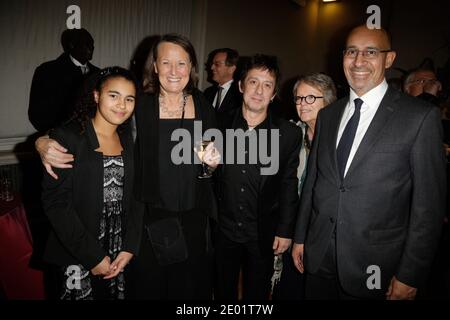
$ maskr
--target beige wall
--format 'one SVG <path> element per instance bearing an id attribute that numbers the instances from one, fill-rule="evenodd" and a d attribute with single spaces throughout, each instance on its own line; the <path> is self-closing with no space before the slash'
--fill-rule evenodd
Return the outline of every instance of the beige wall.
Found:
<path id="1" fill-rule="evenodd" d="M 0 151 L 8 151 L 35 131 L 28 119 L 29 95 L 33 73 L 36 67 L 46 61 L 56 59 L 62 52 L 60 41 L 60 34 L 66 27 L 67 7 L 73 3 L 81 8 L 81 26 L 89 30 L 95 41 L 95 49 L 92 62 L 99 67 L 114 65 L 127 67 L 138 45 L 145 37 L 159 33 L 176 32 L 189 36 L 191 29 L 191 2 L 183 0 L 41 0 L 0 1 L 0 37 L 3 50 L 0 51 L 0 122 Z"/>
<path id="2" fill-rule="evenodd" d="M 208 0 L 207 7 L 205 46 L 205 55 L 214 48 L 223 47 L 236 48 L 244 56 L 259 52 L 277 55 L 280 59 L 284 81 L 299 74 L 317 71 L 324 71 L 332 74 L 335 79 L 345 84 L 341 70 L 341 53 L 346 32 L 351 26 L 364 22 L 367 18 L 366 8 L 371 4 L 378 4 L 381 8 L 382 25 L 390 29 L 393 35 L 395 48 L 399 51 L 395 66 L 407 69 L 414 67 L 426 56 L 434 57 L 437 66 L 442 66 L 447 58 L 447 51 L 432 52 L 444 44 L 443 34 L 450 34 L 445 28 L 450 25 L 445 12 L 439 4 L 446 2 L 442 0 L 429 2 L 434 6 L 425 7 L 423 1 L 389 0 L 382 1 L 348 0 L 325 4 L 318 0 L 306 0 L 306 7 L 301 7 L 288 0 L 227 0 L 226 2 L 218 0 Z M 202 82 L 203 87 L 207 87 L 208 83 Z"/>
<path id="3" fill-rule="evenodd" d="M 241 55 L 251 55 L 257 52 L 278 55 L 282 68 L 283 79 L 288 79 L 302 73 L 317 71 L 326 71 L 327 65 L 325 57 L 329 46 L 329 41 L 335 32 L 344 25 L 341 21 L 346 21 L 346 15 L 352 15 L 356 10 L 344 2 L 340 3 L 322 4 L 315 0 L 308 0 L 305 7 L 301 7 L 287 0 L 267 1 L 248 0 L 244 1 L 236 0 L 228 0 L 225 7 L 223 1 L 209 0 L 207 14 L 206 44 L 204 49 L 208 52 L 218 47 L 229 47 L 238 49 Z M 346 25 L 353 23 L 352 18 Z"/>

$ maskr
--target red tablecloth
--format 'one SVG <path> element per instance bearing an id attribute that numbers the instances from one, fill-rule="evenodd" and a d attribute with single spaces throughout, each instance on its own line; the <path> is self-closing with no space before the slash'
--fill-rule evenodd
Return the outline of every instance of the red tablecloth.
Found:
<path id="1" fill-rule="evenodd" d="M 18 195 L 15 195 L 14 201 L 6 202 L 0 199 L 0 288 L 5 294 L 7 299 L 45 299 L 43 274 L 41 271 L 30 268 L 29 264 L 32 253 L 32 240 L 26 216 L 25 210 Z"/>

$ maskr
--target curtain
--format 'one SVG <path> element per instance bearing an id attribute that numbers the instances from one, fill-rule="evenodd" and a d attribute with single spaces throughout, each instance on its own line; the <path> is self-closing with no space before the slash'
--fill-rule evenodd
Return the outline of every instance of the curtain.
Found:
<path id="1" fill-rule="evenodd" d="M 2 44 L 0 56 L 0 140 L 6 138 L 25 137 L 36 131 L 29 122 L 27 113 L 32 76 L 35 68 L 44 62 L 56 59 L 62 52 L 59 35 L 66 29 L 66 21 L 72 13 L 66 13 L 67 7 L 77 5 L 81 10 L 81 27 L 85 28 L 94 36 L 95 48 L 92 63 L 100 67 L 115 65 L 129 67 L 131 59 L 140 42 L 147 36 L 172 32 L 179 33 L 186 36 L 190 36 L 192 1 L 179 0 L 26 0 L 0 1 L 0 37 Z"/>

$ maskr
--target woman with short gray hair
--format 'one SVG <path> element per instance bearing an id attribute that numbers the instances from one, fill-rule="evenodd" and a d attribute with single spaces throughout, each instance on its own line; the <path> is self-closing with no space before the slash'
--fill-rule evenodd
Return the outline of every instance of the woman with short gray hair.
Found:
<path id="1" fill-rule="evenodd" d="M 301 193 L 304 180 L 306 176 L 306 166 L 314 135 L 315 126 L 319 110 L 336 100 L 336 90 L 334 82 L 328 75 L 321 73 L 313 73 L 308 75 L 299 77 L 294 86 L 293 91 L 294 101 L 297 113 L 300 119 L 297 124 L 302 130 L 304 139 L 304 143 L 299 154 L 300 160 L 297 172 L 299 183 L 298 193 Z M 283 254 L 282 261 L 282 267 L 278 266 L 279 270 L 278 275 L 274 274 L 274 278 L 279 277 L 280 281 L 273 289 L 273 300 L 294 300 L 303 298 L 303 276 L 295 267 L 289 250 Z"/>

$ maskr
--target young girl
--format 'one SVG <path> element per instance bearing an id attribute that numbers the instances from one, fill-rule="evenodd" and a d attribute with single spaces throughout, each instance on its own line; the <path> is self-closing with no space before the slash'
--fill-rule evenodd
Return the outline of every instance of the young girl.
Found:
<path id="1" fill-rule="evenodd" d="M 62 277 L 62 289 L 61 299 L 123 299 L 125 291 L 124 269 L 137 250 L 139 241 L 136 230 L 139 220 L 133 206 L 132 188 L 133 184 L 133 143 L 129 126 L 126 120 L 132 115 L 135 106 L 136 84 L 131 72 L 119 67 L 110 67 L 102 70 L 92 78 L 87 92 L 78 103 L 74 118 L 66 124 L 50 132 L 50 136 L 66 147 L 74 156 L 72 169 L 58 170 L 58 180 L 44 173 L 43 188 L 43 202 L 45 211 L 52 225 L 52 231 L 48 241 L 44 257 L 48 262 L 57 265 Z"/>

